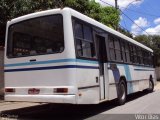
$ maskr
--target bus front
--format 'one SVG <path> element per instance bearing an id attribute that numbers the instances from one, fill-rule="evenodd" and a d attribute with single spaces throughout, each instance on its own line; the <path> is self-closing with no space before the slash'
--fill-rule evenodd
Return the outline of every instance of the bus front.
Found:
<path id="1" fill-rule="evenodd" d="M 75 80 L 74 76 L 76 71 L 74 57 L 75 57 L 74 53 L 73 40 L 73 35 L 71 21 L 68 10 L 55 9 L 31 14 L 14 19 L 8 22 L 7 25 L 5 52 L 5 101 L 23 101 L 38 102 L 61 103 L 69 103 L 76 104 L 76 95 Z"/>

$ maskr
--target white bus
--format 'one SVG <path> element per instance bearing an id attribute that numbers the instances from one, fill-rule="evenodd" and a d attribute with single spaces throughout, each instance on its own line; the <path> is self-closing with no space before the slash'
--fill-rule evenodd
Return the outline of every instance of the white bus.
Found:
<path id="1" fill-rule="evenodd" d="M 129 94 L 146 89 L 153 92 L 156 77 L 155 76 L 155 71 L 152 62 L 153 51 L 149 48 L 122 34 L 88 17 L 70 8 L 65 8 L 61 9 L 56 9 L 38 12 L 13 19 L 7 23 L 5 51 L 5 101 L 22 101 L 35 102 L 58 103 L 83 104 L 97 104 L 101 102 L 118 98 L 119 104 L 124 104 L 126 100 L 126 96 Z"/>

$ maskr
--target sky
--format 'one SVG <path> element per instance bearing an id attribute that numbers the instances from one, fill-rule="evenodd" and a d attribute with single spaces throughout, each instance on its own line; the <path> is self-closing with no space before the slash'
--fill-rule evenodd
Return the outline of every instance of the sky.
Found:
<path id="1" fill-rule="evenodd" d="M 121 17 L 120 26 L 130 31 L 133 35 L 134 36 L 145 34 L 148 35 L 160 35 L 160 0 L 118 0 L 118 5 L 122 12 L 121 13 Z M 108 3 L 109 4 L 114 6 L 115 4 L 115 0 L 96 0 L 96 1 L 100 3 L 104 6 L 109 5 L 105 4 Z M 105 2 L 101 2 L 103 1 Z"/>

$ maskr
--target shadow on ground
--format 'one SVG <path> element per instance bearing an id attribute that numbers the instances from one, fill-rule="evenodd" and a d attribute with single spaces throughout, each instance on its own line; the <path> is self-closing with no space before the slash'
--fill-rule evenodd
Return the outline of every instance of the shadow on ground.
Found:
<path id="1" fill-rule="evenodd" d="M 1 117 L 18 118 L 19 120 L 32 119 L 32 120 L 39 119 L 43 120 L 43 119 L 47 120 L 48 119 L 59 119 L 74 119 L 78 120 L 85 119 L 95 116 L 101 113 L 112 109 L 116 107 L 117 107 L 116 100 L 112 100 L 112 101 L 105 102 L 97 105 L 79 105 L 59 104 L 48 104 L 31 107 L 24 108 L 12 110 L 5 111 L 1 112 Z M 139 92 L 129 95 L 127 98 L 127 102 L 130 102 L 140 97 L 147 95 L 147 92 Z"/>

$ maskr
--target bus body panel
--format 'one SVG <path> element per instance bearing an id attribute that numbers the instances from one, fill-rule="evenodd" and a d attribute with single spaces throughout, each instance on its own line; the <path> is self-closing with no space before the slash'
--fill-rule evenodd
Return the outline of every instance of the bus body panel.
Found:
<path id="1" fill-rule="evenodd" d="M 5 78 L 6 80 L 5 85 L 8 87 L 17 87 L 36 86 L 34 87 L 41 86 L 60 86 L 75 85 L 74 79 L 74 74 L 76 74 L 76 69 L 71 68 L 73 69 L 65 68 L 67 69 L 60 69 L 42 70 L 27 71 L 13 72 L 6 72 L 6 76 Z"/>
<path id="2" fill-rule="evenodd" d="M 65 47 L 63 52 L 54 54 L 45 55 L 31 56 L 15 58 L 9 58 L 5 55 L 5 88 L 11 88 L 15 89 L 15 93 L 14 94 L 10 93 L 5 93 L 5 100 L 8 101 L 21 101 L 42 102 L 65 103 L 70 103 L 75 104 L 77 100 L 76 96 L 77 92 L 76 75 L 76 65 L 75 52 L 73 38 L 72 26 L 71 17 L 70 13 L 68 9 L 60 10 L 61 9 L 57 9 L 55 10 L 50 10 L 43 12 L 36 13 L 17 18 L 8 23 L 8 27 L 12 24 L 28 19 L 30 19 L 47 15 L 62 14 L 63 18 L 64 45 Z M 54 93 L 54 88 L 68 88 L 68 92 L 63 94 L 64 93 Z M 33 89 L 32 88 L 41 90 L 40 91 L 40 93 L 36 95 L 31 95 L 28 93 L 29 89 Z M 8 39 L 6 36 L 6 41 Z M 32 60 L 37 60 L 35 61 L 30 61 Z M 8 33 L 8 29 L 7 29 L 7 33 Z M 6 46 L 7 46 L 7 42 L 6 42 Z M 5 50 L 5 54 L 7 54 L 6 52 Z"/>
<path id="3" fill-rule="evenodd" d="M 152 76 L 154 81 L 155 81 L 155 73 L 154 68 L 145 67 L 141 66 L 132 65 L 118 64 L 117 64 L 120 77 L 123 76 L 126 78 L 127 86 L 127 94 L 129 94 L 144 90 L 145 89 L 149 88 L 149 83 L 150 75 Z M 117 98 L 117 89 L 118 89 L 116 85 L 116 83 L 119 83 L 115 81 L 115 79 L 114 72 L 116 71 L 110 70 L 109 71 L 109 98 L 110 100 L 116 98 Z"/>
<path id="4" fill-rule="evenodd" d="M 67 103 L 65 104 L 69 103 L 73 104 L 77 104 L 76 101 L 76 96 L 74 95 L 6 95 L 5 98 L 6 101 L 19 101 L 34 102 L 38 102 L 43 103 L 41 102 L 46 103 L 65 103 L 63 104 Z"/>
<path id="5" fill-rule="evenodd" d="M 76 80 L 77 80 L 78 94 L 79 94 L 78 99 L 78 104 L 92 104 L 99 103 L 99 83 L 100 82 L 96 81 L 96 77 L 99 77 L 99 73 L 98 64 L 97 62 L 91 61 L 85 62 L 85 59 L 83 63 L 77 63 L 77 65 L 81 65 L 82 67 L 82 65 L 88 67 L 88 68 L 84 69 L 77 69 Z M 90 67 L 94 67 L 93 68 L 89 68 Z"/>
<path id="6" fill-rule="evenodd" d="M 16 92 L 12 93 L 5 92 L 5 101 L 22 101 L 39 102 L 60 103 L 83 104 L 97 104 L 104 101 L 111 100 L 118 97 L 118 84 L 121 77 L 125 78 L 127 85 L 127 94 L 129 94 L 149 88 L 149 78 L 151 74 L 155 83 L 155 73 L 154 68 L 150 67 L 133 65 L 134 64 L 129 64 L 114 62 L 110 62 L 104 63 L 104 77 L 100 76 L 99 61 L 98 60 L 83 59 L 76 57 L 75 42 L 72 20 L 72 17 L 75 17 L 87 23 L 104 30 L 106 34 L 110 33 L 125 39 L 125 40 L 130 42 L 151 52 L 153 52 L 151 49 L 121 34 L 92 19 L 69 8 L 62 9 L 58 9 L 35 13 L 17 18 L 7 23 L 6 41 L 8 40 L 8 30 L 9 26 L 18 22 L 23 21 L 30 19 L 47 15 L 62 14 L 63 18 L 64 46 L 65 47 L 63 52 L 54 54 L 32 56 L 15 58 L 8 58 L 6 50 L 5 51 L 5 89 L 10 88 L 14 88 Z M 57 93 L 54 91 L 58 88 L 67 88 L 67 93 Z M 40 90 L 39 94 L 33 95 L 29 94 L 30 89 Z M 101 79 L 105 79 L 103 83 L 101 83 Z M 7 49 L 7 42 L 5 44 Z M 104 95 L 102 98 L 102 93 Z M 103 34 L 102 37 L 107 38 L 103 36 Z"/>

